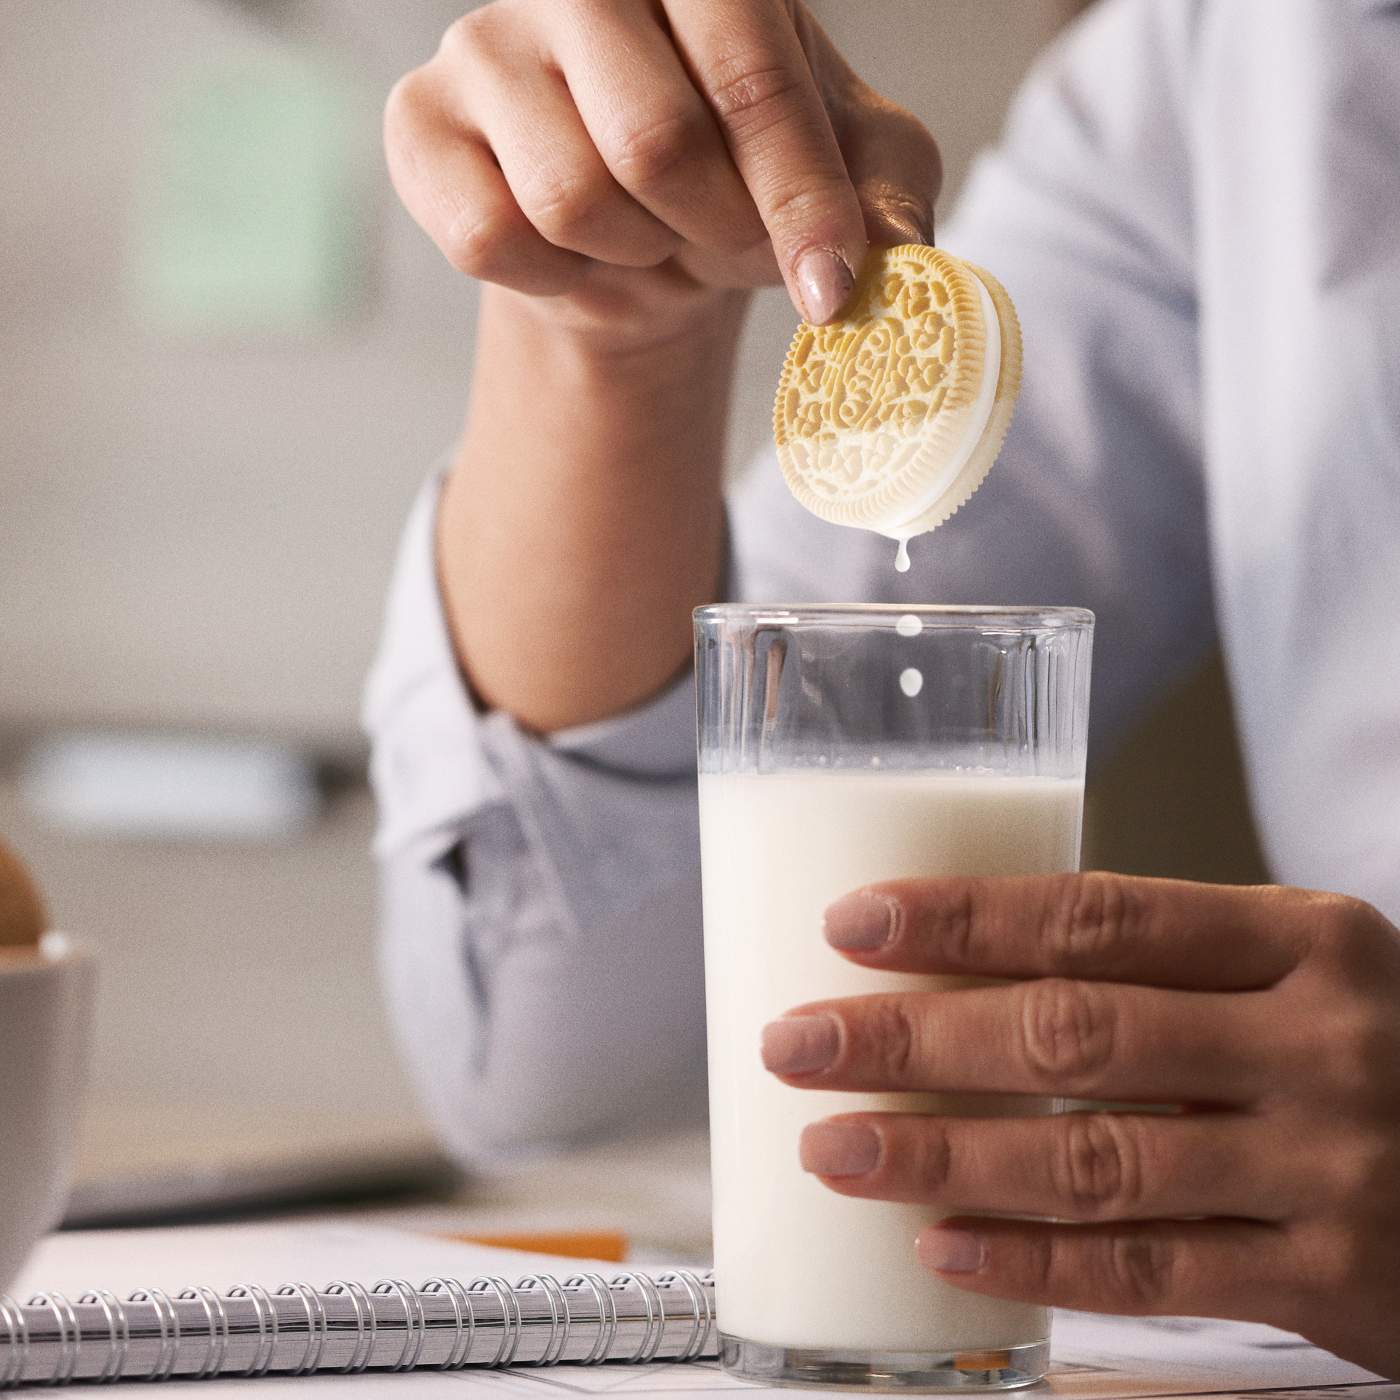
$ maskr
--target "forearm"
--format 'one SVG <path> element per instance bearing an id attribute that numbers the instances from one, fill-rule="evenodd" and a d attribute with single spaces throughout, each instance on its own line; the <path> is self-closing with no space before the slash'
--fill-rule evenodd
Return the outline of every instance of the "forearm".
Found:
<path id="1" fill-rule="evenodd" d="M 510 712 L 527 727 L 544 733 L 616 714 L 652 696 L 682 667 L 690 647 L 690 609 L 715 598 L 722 568 L 724 439 L 735 353 L 746 297 L 719 296 L 705 315 L 670 329 L 666 338 L 604 349 L 584 334 L 555 328 L 538 306 L 489 287 L 483 305 L 473 394 L 458 459 L 445 490 L 438 533 L 438 565 L 448 616 L 461 663 L 482 703 Z"/>

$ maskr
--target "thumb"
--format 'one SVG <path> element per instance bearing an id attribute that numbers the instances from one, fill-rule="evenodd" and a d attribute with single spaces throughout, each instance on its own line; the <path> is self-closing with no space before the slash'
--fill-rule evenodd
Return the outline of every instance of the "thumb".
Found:
<path id="1" fill-rule="evenodd" d="M 941 153 L 932 135 L 912 114 L 870 92 L 843 127 L 841 146 L 865 218 L 868 237 L 873 245 L 888 246 L 904 243 L 933 243 L 935 239 L 935 207 L 943 176 Z"/>
<path id="2" fill-rule="evenodd" d="M 877 246 L 935 242 L 935 205 L 943 183 L 943 164 L 938 144 L 925 125 L 912 113 L 880 94 L 861 78 L 805 7 L 798 7 L 797 16 L 803 47 L 826 102 L 848 176 L 856 190 L 870 243 Z"/>

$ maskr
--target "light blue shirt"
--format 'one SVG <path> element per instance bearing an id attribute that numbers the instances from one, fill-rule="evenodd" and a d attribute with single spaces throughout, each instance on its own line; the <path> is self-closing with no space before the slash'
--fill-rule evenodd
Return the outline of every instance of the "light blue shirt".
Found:
<path id="1" fill-rule="evenodd" d="M 1087 16 L 1039 65 L 1015 106 L 1003 144 L 979 163 L 947 245 L 1003 279 L 1022 315 L 1028 373 L 1004 457 L 978 495 L 949 525 L 915 543 L 915 570 L 896 576 L 887 540 L 817 522 L 789 500 L 773 461 L 761 462 L 731 503 L 735 597 L 757 601 L 964 601 L 1087 605 L 1098 613 L 1092 730 L 1100 748 L 1218 639 L 1227 656 L 1259 826 L 1279 880 L 1358 895 L 1400 918 L 1400 6 L 1388 0 L 1112 0 Z M 462 688 L 432 569 L 436 478 L 421 497 L 405 538 L 367 708 L 381 812 L 385 975 L 402 1046 L 444 1139 L 469 1161 L 703 1112 L 703 998 L 692 704 L 688 680 L 637 713 L 542 741 L 523 734 L 505 714 L 478 714 Z"/>

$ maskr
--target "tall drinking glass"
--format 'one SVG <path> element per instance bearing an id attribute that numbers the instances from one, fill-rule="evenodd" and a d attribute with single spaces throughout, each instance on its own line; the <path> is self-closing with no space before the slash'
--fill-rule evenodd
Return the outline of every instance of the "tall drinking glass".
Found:
<path id="1" fill-rule="evenodd" d="M 807 1001 L 882 991 L 966 985 L 970 979 L 876 972 L 855 966 L 824 943 L 823 908 L 857 886 L 894 878 L 1074 871 L 1079 863 L 1093 615 L 1059 608 L 705 607 L 695 613 L 699 768 L 716 1270 L 723 1363 L 728 1370 L 754 1379 L 908 1389 L 1007 1388 L 1034 1383 L 1047 1369 L 1049 1320 L 1045 1309 L 959 1291 L 920 1267 L 913 1250 L 916 1233 L 940 1218 L 939 1208 L 841 1197 L 799 1168 L 797 1144 L 802 1126 L 832 1113 L 866 1109 L 980 1116 L 1049 1112 L 1052 1101 L 958 1094 L 855 1094 L 792 1089 L 763 1070 L 759 1034 L 766 1022 Z"/>

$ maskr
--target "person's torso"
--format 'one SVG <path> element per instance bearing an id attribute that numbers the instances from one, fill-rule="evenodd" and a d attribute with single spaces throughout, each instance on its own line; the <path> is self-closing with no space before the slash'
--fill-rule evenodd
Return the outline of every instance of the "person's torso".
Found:
<path id="1" fill-rule="evenodd" d="M 1201 10 L 1197 68 L 1182 79 L 1192 85 L 1192 201 L 1201 331 L 1203 441 L 1217 603 L 1261 825 L 1271 858 L 1291 882 L 1335 886 L 1343 873 L 1359 895 L 1395 885 L 1400 833 L 1400 375 L 1400 5 L 1372 0 L 1207 0 Z"/>

